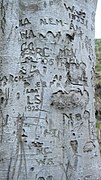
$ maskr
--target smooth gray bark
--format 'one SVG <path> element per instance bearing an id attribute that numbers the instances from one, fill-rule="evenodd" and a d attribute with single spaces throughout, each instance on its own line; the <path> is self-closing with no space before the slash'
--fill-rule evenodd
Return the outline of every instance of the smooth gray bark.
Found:
<path id="1" fill-rule="evenodd" d="M 94 78 L 95 56 L 95 51 L 94 47 L 95 42 L 94 38 L 95 26 L 94 22 L 97 0 L 70 0 L 46 0 L 1 0 L 0 35 L 0 115 L 0 180 L 96 180 L 100 180 L 101 178 L 100 154 L 99 154 L 95 128 L 96 124 L 95 120 L 94 99 Z"/>

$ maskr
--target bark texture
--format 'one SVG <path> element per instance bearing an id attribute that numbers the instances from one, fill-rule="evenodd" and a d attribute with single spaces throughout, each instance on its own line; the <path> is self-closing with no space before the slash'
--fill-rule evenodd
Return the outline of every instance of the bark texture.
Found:
<path id="1" fill-rule="evenodd" d="M 94 78 L 95 56 L 94 24 L 96 7 L 97 1 L 95 0 L 69 0 L 33 0 L 1 0 L 0 33 L 0 118 L 0 180 L 97 180 L 101 180 L 100 154 L 99 154 L 95 128 L 94 93 Z"/>

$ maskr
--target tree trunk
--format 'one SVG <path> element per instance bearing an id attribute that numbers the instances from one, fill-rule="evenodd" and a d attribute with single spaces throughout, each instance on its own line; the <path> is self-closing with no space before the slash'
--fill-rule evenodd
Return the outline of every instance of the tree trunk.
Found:
<path id="1" fill-rule="evenodd" d="M 94 105 L 94 76 L 95 56 L 94 23 L 97 0 L 69 0 L 71 1 L 63 0 L 16 0 L 1 0 L 1 12 L 0 23 L 1 27 L 0 32 L 0 64 L 1 62 L 0 71 L 0 127 L 0 180 L 97 180 L 101 179 L 100 155 L 98 149 L 95 126 L 96 127 Z"/>

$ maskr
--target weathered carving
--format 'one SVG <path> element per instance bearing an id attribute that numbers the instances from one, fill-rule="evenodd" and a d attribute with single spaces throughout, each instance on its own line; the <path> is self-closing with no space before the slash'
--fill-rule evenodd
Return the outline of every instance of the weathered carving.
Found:
<path id="1" fill-rule="evenodd" d="M 80 107 L 82 109 L 84 105 L 86 105 L 87 104 L 89 100 L 89 96 L 87 91 L 84 91 L 83 95 L 82 92 L 78 89 L 76 90 L 72 90 L 68 92 L 65 92 L 64 90 L 64 92 L 61 90 L 52 94 L 51 99 L 51 106 L 55 106 L 56 108 L 62 110 L 62 109 L 66 109 L 70 108 L 68 109 L 76 108 Z"/>
<path id="2" fill-rule="evenodd" d="M 66 83 L 69 83 L 83 85 L 83 84 L 87 85 L 87 84 L 86 69 L 85 71 L 86 67 L 86 65 L 85 64 L 81 62 L 80 64 L 72 63 L 68 64 L 67 69 L 67 79 Z"/>
<path id="3" fill-rule="evenodd" d="M 76 152 L 77 154 L 78 145 L 78 141 L 77 140 L 73 140 L 69 142 L 71 143 L 70 144 L 75 154 Z"/>
<path id="4" fill-rule="evenodd" d="M 92 141 L 88 141 L 88 143 L 87 141 L 84 147 L 83 148 L 84 153 L 85 152 L 89 152 L 93 150 L 95 147 L 94 143 Z"/>
<path id="5" fill-rule="evenodd" d="M 28 18 L 23 18 L 25 19 L 20 19 L 19 22 L 20 27 L 21 26 L 25 26 L 31 24 L 31 23 Z"/>
<path id="6" fill-rule="evenodd" d="M 8 5 L 5 5 L 3 0 L 1 2 L 1 25 L 2 33 L 4 33 L 6 24 L 6 6 Z"/>
<path id="7" fill-rule="evenodd" d="M 33 30 L 23 30 L 25 31 L 21 32 L 20 33 L 22 39 L 26 39 L 35 38 L 36 36 L 34 34 Z"/>
<path id="8" fill-rule="evenodd" d="M 53 176 L 51 175 L 50 174 L 47 170 L 45 171 L 44 169 L 40 171 L 39 172 L 36 176 L 36 179 L 34 180 L 54 180 Z"/>
<path id="9" fill-rule="evenodd" d="M 87 25 L 88 21 L 84 19 L 86 19 L 86 13 L 81 9 L 79 12 L 74 6 L 70 7 L 66 5 L 68 4 L 64 3 L 65 10 L 66 9 L 69 13 L 69 18 L 73 20 L 75 20 L 80 23 L 85 25 L 87 28 Z"/>

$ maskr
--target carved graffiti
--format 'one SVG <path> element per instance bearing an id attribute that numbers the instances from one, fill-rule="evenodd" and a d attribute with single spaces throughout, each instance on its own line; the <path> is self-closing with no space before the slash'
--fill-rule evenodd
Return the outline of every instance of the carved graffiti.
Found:
<path id="1" fill-rule="evenodd" d="M 92 151 L 95 147 L 94 143 L 92 141 L 88 141 L 88 143 L 87 141 L 83 148 L 84 153 L 85 152 L 89 152 Z"/>
<path id="2" fill-rule="evenodd" d="M 86 14 L 82 9 L 78 11 L 74 6 L 70 7 L 69 5 L 68 7 L 66 3 L 64 3 L 65 10 L 66 9 L 69 13 L 69 18 L 73 20 L 74 22 L 74 20 L 80 23 L 81 24 L 83 24 L 87 27 L 88 20 L 87 22 L 86 18 Z"/>
<path id="3" fill-rule="evenodd" d="M 86 67 L 85 63 L 80 62 L 82 63 L 79 64 L 73 63 L 68 64 L 67 69 L 67 79 L 66 83 L 70 83 L 75 84 L 83 85 L 83 84 L 87 85 L 87 83 L 86 70 L 85 71 Z"/>
<path id="4" fill-rule="evenodd" d="M 83 108 L 83 106 L 87 104 L 89 100 L 89 96 L 87 91 L 84 91 L 83 95 L 82 92 L 79 90 L 71 90 L 70 92 L 66 92 L 60 91 L 53 93 L 51 97 L 51 106 L 55 106 L 56 108 L 61 110 L 66 109 L 76 108 L 79 107 Z"/>
<path id="5" fill-rule="evenodd" d="M 46 172 L 44 169 L 40 171 L 39 172 L 36 176 L 35 180 L 54 180 L 53 176 L 46 170 Z"/>
<path id="6" fill-rule="evenodd" d="M 31 24 L 31 23 L 28 18 L 23 18 L 25 19 L 20 19 L 19 21 L 19 25 L 22 26 L 28 25 Z"/>

